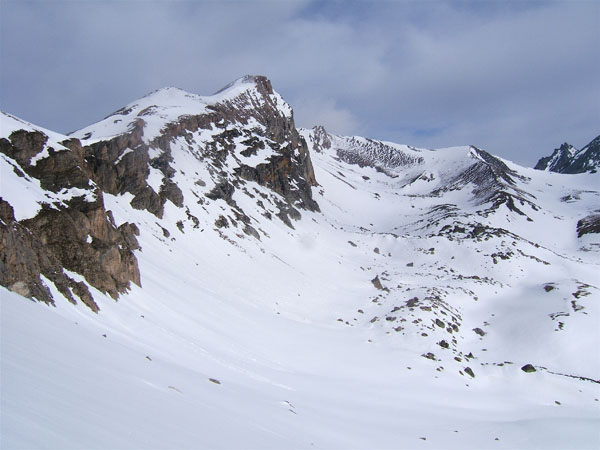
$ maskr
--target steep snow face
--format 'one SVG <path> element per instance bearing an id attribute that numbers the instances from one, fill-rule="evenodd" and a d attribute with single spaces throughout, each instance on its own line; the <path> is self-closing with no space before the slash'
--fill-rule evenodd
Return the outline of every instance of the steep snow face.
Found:
<path id="1" fill-rule="evenodd" d="M 117 301 L 89 286 L 101 312 L 68 303 L 50 279 L 43 278 L 56 300 L 56 309 L 36 304 L 2 288 L 1 341 L 1 447 L 42 448 L 594 448 L 599 446 L 600 404 L 598 400 L 600 290 L 598 284 L 600 241 L 596 232 L 577 236 L 577 222 L 598 210 L 600 194 L 594 173 L 571 176 L 526 169 L 472 147 L 427 150 L 361 138 L 329 135 L 324 129 L 300 131 L 312 153 L 316 186 L 308 186 L 320 209 L 301 208 L 257 178 L 234 176 L 244 167 L 271 161 L 279 151 L 259 118 L 197 129 L 169 139 L 169 179 L 183 194 L 181 206 L 168 200 L 160 217 L 145 209 L 131 208 L 133 193 L 103 193 L 104 204 L 116 223 L 131 222 L 138 230 L 141 287 L 135 285 Z M 302 217 L 287 225 L 278 206 L 298 207 Z M 279 170 L 286 164 L 271 169 L 291 186 L 307 180 Z M 166 158 L 160 146 L 148 149 L 156 167 Z M 162 170 L 148 181 L 160 190 L 166 183 Z M 301 163 L 301 144 L 292 148 L 291 163 Z M 71 270 L 68 275 L 82 284 L 89 281 Z M 520 369 L 533 364 L 534 374 Z"/>

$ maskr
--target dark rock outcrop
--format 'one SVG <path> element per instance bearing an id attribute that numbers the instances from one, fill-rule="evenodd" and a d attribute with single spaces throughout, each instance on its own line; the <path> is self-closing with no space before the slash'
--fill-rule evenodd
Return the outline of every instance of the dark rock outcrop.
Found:
<path id="1" fill-rule="evenodd" d="M 527 364 L 521 367 L 521 370 L 527 373 L 533 373 L 537 371 L 535 367 L 531 364 Z"/>
<path id="2" fill-rule="evenodd" d="M 140 286 L 140 276 L 136 258 L 132 252 L 139 247 L 135 235 L 139 233 L 134 225 L 128 225 L 118 228 L 110 220 L 104 208 L 101 192 L 97 192 L 97 201 L 89 202 L 82 197 L 75 197 L 63 208 L 43 208 L 34 218 L 22 221 L 23 225 L 40 240 L 46 250 L 54 255 L 65 269 L 81 274 L 92 286 L 116 299 L 122 293 L 128 289 L 130 280 Z"/>
<path id="3" fill-rule="evenodd" d="M 375 288 L 379 290 L 383 290 L 384 288 L 381 282 L 377 274 L 377 276 L 371 280 L 371 282 Z"/>
<path id="4" fill-rule="evenodd" d="M 533 168 L 539 170 L 547 170 L 555 172 L 562 172 L 567 167 L 568 167 L 572 159 L 573 154 L 575 150 L 574 147 L 567 143 L 563 143 L 559 148 L 555 149 L 553 153 L 550 156 L 542 157 Z"/>
<path id="5" fill-rule="evenodd" d="M 578 237 L 581 237 L 586 234 L 596 233 L 600 233 L 600 214 L 592 214 L 580 219 L 577 223 L 577 229 Z"/>
<path id="6" fill-rule="evenodd" d="M 600 168 L 600 136 L 598 136 L 578 152 L 577 152 L 570 165 L 562 172 L 572 174 L 589 172 L 592 173 L 596 173 Z"/>
<path id="7" fill-rule="evenodd" d="M 115 195 L 130 193 L 134 195 L 130 205 L 134 208 L 147 210 L 158 217 L 162 217 L 164 204 L 166 200 L 165 195 L 161 196 L 148 185 L 147 180 L 149 173 L 150 159 L 147 146 L 143 140 L 143 133 L 145 122 L 141 119 L 137 119 L 128 132 L 115 137 L 109 140 L 103 140 L 85 146 L 85 159 L 90 171 L 91 178 L 99 185 L 103 192 Z"/>
<path id="8" fill-rule="evenodd" d="M 48 137 L 40 131 L 17 130 L 12 133 L 8 139 L 0 138 L 0 152 L 16 161 L 22 170 L 30 176 L 39 180 L 42 188 L 54 192 L 58 192 L 63 189 L 77 188 L 84 189 L 91 189 L 90 181 L 87 173 L 82 167 L 84 163 L 83 158 L 83 150 L 78 140 L 68 140 L 61 143 L 61 149 L 56 149 L 47 145 Z M 31 164 L 31 159 L 44 151 L 47 150 L 47 155 Z"/>
<path id="9" fill-rule="evenodd" d="M 315 152 L 319 152 L 319 153 L 331 148 L 332 143 L 330 138 L 327 132 L 323 126 L 315 126 L 312 130 L 312 148 Z"/>
<path id="10" fill-rule="evenodd" d="M 537 163 L 534 168 L 540 170 L 546 170 L 559 173 L 571 174 L 586 173 L 596 173 L 600 167 L 600 136 L 598 136 L 580 150 L 578 150 L 568 143 L 564 143 L 549 156 L 541 158 Z"/>
<path id="11" fill-rule="evenodd" d="M 119 134 L 106 138 L 98 137 L 94 128 L 77 138 L 68 138 L 60 142 L 51 141 L 42 130 L 21 129 L 0 140 L 0 152 L 7 156 L 16 173 L 40 184 L 41 189 L 56 194 L 60 201 L 48 200 L 33 217 L 18 221 L 7 199 L 0 199 L 1 261 L 0 284 L 31 298 L 53 304 L 53 299 L 48 280 L 71 302 L 78 298 L 95 310 L 99 310 L 87 286 L 93 287 L 116 298 L 130 287 L 131 281 L 140 285 L 140 275 L 134 251 L 138 248 L 136 236 L 140 233 L 135 225 L 123 224 L 118 227 L 104 206 L 103 194 L 132 194 L 131 207 L 146 210 L 161 219 L 167 200 L 181 208 L 186 207 L 184 195 L 175 180 L 174 143 L 185 142 L 192 153 L 206 164 L 215 185 L 205 196 L 215 201 L 224 200 L 230 207 L 232 226 L 239 226 L 246 235 L 261 239 L 258 231 L 251 225 L 249 216 L 236 205 L 232 195 L 247 182 L 255 182 L 280 195 L 269 199 L 277 211 L 276 216 L 289 226 L 301 217 L 300 210 L 320 211 L 312 196 L 311 187 L 317 185 L 307 145 L 296 129 L 291 108 L 273 91 L 270 81 L 262 76 L 250 76 L 236 82 L 244 88 L 216 99 L 212 104 L 199 103 L 198 114 L 166 116 L 164 124 L 155 137 L 148 136 L 147 120 L 159 123 L 153 115 L 162 113 L 159 106 L 123 108 L 105 119 L 110 126 L 122 122 L 126 125 Z M 264 150 L 266 158 L 252 166 L 244 158 L 257 155 Z M 229 226 L 223 215 L 217 222 L 217 227 Z M 75 282 L 73 273 L 86 281 Z M 229 168 L 232 159 L 238 163 Z M 210 137 L 197 139 L 199 135 Z M 154 181 L 149 183 L 151 173 Z"/>
<path id="12" fill-rule="evenodd" d="M 41 187 L 52 192 L 66 192 L 73 187 L 79 189 L 77 193 L 59 202 L 45 203 L 34 217 L 17 221 L 12 207 L 5 199 L 0 199 L 0 284 L 25 296 L 53 304 L 53 296 L 42 276 L 54 284 L 57 290 L 73 303 L 77 297 L 94 311 L 98 310 L 86 283 L 116 299 L 122 293 L 128 290 L 131 282 L 140 285 L 140 276 L 136 257 L 133 252 L 138 246 L 136 235 L 140 233 L 133 224 L 116 225 L 104 207 L 102 192 L 90 179 L 92 172 L 84 159 L 84 151 L 78 140 L 73 139 L 62 142 L 60 151 L 47 146 L 48 137 L 39 131 L 18 130 L 12 133 L 8 139 L 0 139 L 0 151 L 14 161 L 28 176 L 39 180 Z M 77 281 L 64 270 L 80 274 L 86 281 Z M 31 164 L 31 158 L 46 150 L 42 158 Z"/>
<path id="13" fill-rule="evenodd" d="M 236 124 L 248 125 L 252 118 L 264 128 L 264 132 L 257 128 L 252 131 L 254 135 L 266 138 L 274 143 L 270 146 L 278 155 L 270 157 L 268 161 L 252 167 L 242 163 L 234 172 L 245 181 L 252 181 L 266 187 L 283 196 L 287 202 L 295 207 L 312 211 L 319 211 L 319 207 L 312 197 L 311 185 L 316 187 L 317 183 L 306 143 L 301 137 L 295 127 L 293 116 L 284 114 L 276 102 L 270 81 L 265 76 L 250 76 L 243 79 L 254 83 L 258 98 L 246 91 L 233 99 L 209 106 L 216 116 L 214 122 L 229 124 Z M 251 153 L 256 151 L 257 141 L 249 136 L 248 140 L 241 143 L 246 146 L 246 151 Z M 227 149 L 227 138 L 222 136 L 215 143 L 216 148 Z"/>
<path id="14" fill-rule="evenodd" d="M 182 115 L 165 124 L 159 136 L 144 140 L 145 122 L 143 117 L 154 114 L 152 107 L 139 112 L 136 119 L 131 122 L 127 132 L 113 138 L 92 143 L 85 147 L 86 160 L 92 171 L 94 181 L 106 192 L 117 195 L 128 192 L 134 195 L 131 205 L 135 208 L 147 210 L 161 218 L 167 199 L 180 208 L 185 204 L 184 194 L 172 179 L 175 174 L 173 167 L 173 143 L 184 139 L 195 156 L 208 164 L 215 175 L 217 185 L 207 196 L 215 200 L 222 199 L 232 206 L 231 198 L 240 181 L 253 181 L 281 195 L 289 205 L 279 211 L 288 223 L 286 210 L 298 208 L 318 212 L 319 207 L 312 197 L 311 186 L 317 185 L 307 145 L 296 130 L 292 113 L 288 114 L 273 90 L 270 82 L 265 76 L 248 76 L 236 82 L 247 84 L 249 88 L 232 97 L 207 105 L 196 114 Z M 265 162 L 252 166 L 245 164 L 243 159 L 236 158 L 239 164 L 232 173 L 226 170 L 227 158 L 238 152 L 246 158 L 265 148 L 265 139 L 269 142 L 274 154 Z M 159 170 L 163 176 L 159 193 L 147 183 L 150 167 Z M 209 140 L 199 142 L 194 139 L 203 131 L 207 131 L 211 136 Z M 149 149 L 158 150 L 160 156 L 149 158 Z M 132 113 L 126 109 L 122 113 Z"/>

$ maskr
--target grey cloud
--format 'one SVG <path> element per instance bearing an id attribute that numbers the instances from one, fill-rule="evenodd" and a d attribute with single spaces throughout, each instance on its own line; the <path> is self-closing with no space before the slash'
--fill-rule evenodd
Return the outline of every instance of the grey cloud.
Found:
<path id="1" fill-rule="evenodd" d="M 1 108 L 46 127 L 65 132 L 82 127 L 156 88 L 171 84 L 199 94 L 209 94 L 236 78 L 248 73 L 264 73 L 295 110 L 297 124 L 309 127 L 320 122 L 336 133 L 357 134 L 421 146 L 432 147 L 472 143 L 520 163 L 531 164 L 565 140 L 580 146 L 600 132 L 600 61 L 592 56 L 600 52 L 600 5 L 595 2 L 458 2 L 377 2 L 241 1 L 17 2 L 3 0 L 1 4 Z"/>
<path id="2" fill-rule="evenodd" d="M 322 124 L 330 133 L 344 135 L 361 135 L 365 131 L 362 126 L 358 118 L 354 115 L 352 111 L 339 107 L 333 99 L 329 98 L 305 98 L 294 104 L 294 109 L 296 116 L 310 118 L 312 124 Z"/>

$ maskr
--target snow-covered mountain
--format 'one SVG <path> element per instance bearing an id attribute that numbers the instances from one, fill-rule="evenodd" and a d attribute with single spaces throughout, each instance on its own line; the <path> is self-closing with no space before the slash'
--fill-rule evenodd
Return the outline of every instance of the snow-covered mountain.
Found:
<path id="1" fill-rule="evenodd" d="M 598 136 L 580 150 L 567 143 L 563 144 L 553 152 L 550 156 L 541 158 L 536 165 L 535 169 L 562 173 L 573 174 L 590 172 L 595 173 L 600 170 L 600 136 Z"/>
<path id="2" fill-rule="evenodd" d="M 6 114 L 1 115 L 0 273 L 2 336 L 1 447 L 10 448 L 591 448 L 600 446 L 600 354 L 600 281 L 600 186 L 597 172 L 567 175 L 524 168 L 471 146 L 429 150 L 359 137 L 336 136 L 322 128 L 296 129 L 291 108 L 262 76 L 247 76 L 204 98 L 170 87 L 133 102 L 99 122 L 64 137 Z"/>

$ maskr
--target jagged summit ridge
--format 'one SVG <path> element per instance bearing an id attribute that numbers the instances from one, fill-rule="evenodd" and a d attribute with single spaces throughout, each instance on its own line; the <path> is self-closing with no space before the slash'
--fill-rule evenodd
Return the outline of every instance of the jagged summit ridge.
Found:
<path id="1" fill-rule="evenodd" d="M 206 96 L 191 93 L 176 87 L 164 87 L 151 92 L 143 97 L 130 103 L 96 123 L 74 132 L 68 135 L 93 143 L 98 140 L 105 140 L 130 131 L 137 126 L 142 123 L 144 137 L 147 143 L 159 135 L 164 128 L 170 123 L 178 122 L 181 117 L 201 115 L 210 111 L 212 107 L 220 103 L 235 102 L 236 106 L 248 109 L 261 107 L 264 103 L 269 103 L 276 108 L 281 115 L 291 118 L 292 114 L 291 108 L 278 93 L 273 90 L 270 81 L 264 76 L 247 75 L 230 83 L 212 95 Z"/>
<path id="2" fill-rule="evenodd" d="M 392 170 L 423 163 L 424 159 L 420 154 L 423 150 L 413 147 L 356 136 L 341 136 L 328 133 L 323 126 L 316 126 L 311 130 L 302 130 L 303 135 L 314 152 L 321 152 L 328 149 L 332 149 L 340 160 L 363 167 L 367 166 L 376 168 L 382 171 L 388 169 Z"/>
<path id="3" fill-rule="evenodd" d="M 585 172 L 596 173 L 600 168 L 600 136 L 598 136 L 583 148 L 577 149 L 568 143 L 564 143 L 549 156 L 541 158 L 534 167 L 535 169 L 568 174 L 587 173 Z"/>
<path id="4" fill-rule="evenodd" d="M 577 150 L 571 145 L 565 142 L 549 156 L 541 158 L 537 163 L 534 168 L 540 170 L 544 170 L 556 172 L 560 172 L 569 165 L 574 155 Z"/>
<path id="5" fill-rule="evenodd" d="M 361 167 L 370 167 L 390 177 L 402 190 L 412 190 L 422 195 L 439 197 L 445 192 L 465 189 L 472 193 L 472 200 L 478 205 L 485 206 L 485 214 L 495 211 L 502 205 L 506 205 L 508 209 L 523 214 L 518 205 L 527 204 L 535 208 L 534 196 L 527 193 L 517 186 L 516 180 L 524 180 L 523 176 L 511 168 L 501 159 L 473 146 L 454 147 L 431 150 L 355 136 L 339 136 L 328 133 L 322 125 L 309 130 L 300 130 L 314 153 L 332 153 L 340 161 Z"/>

